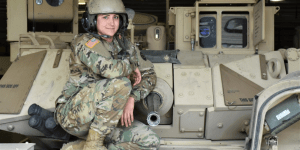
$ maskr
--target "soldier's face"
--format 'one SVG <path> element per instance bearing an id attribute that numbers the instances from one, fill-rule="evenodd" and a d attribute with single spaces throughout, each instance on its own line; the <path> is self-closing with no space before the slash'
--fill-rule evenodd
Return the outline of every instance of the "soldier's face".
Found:
<path id="1" fill-rule="evenodd" d="M 107 35 L 112 36 L 117 32 L 119 25 L 119 15 L 115 14 L 99 14 L 97 17 L 97 26 L 98 34 L 103 35 Z"/>

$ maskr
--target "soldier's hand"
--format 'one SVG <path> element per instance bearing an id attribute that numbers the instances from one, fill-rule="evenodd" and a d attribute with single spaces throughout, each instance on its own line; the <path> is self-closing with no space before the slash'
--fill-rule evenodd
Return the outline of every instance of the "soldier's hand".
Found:
<path id="1" fill-rule="evenodd" d="M 134 70 L 135 74 L 134 76 L 135 80 L 135 83 L 132 85 L 134 86 L 140 83 L 141 81 L 141 74 L 138 68 L 136 68 L 135 72 Z"/>
<path id="2" fill-rule="evenodd" d="M 129 97 L 128 101 L 127 102 L 123 111 L 123 113 L 121 117 L 121 125 L 124 126 L 124 123 L 126 127 L 131 126 L 131 122 L 135 121 L 134 120 L 133 114 L 134 106 L 134 99 L 133 97 Z"/>

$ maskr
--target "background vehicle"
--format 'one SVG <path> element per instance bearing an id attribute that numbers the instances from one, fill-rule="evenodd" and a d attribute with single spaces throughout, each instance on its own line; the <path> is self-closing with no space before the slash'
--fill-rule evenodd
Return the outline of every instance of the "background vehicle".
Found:
<path id="1" fill-rule="evenodd" d="M 298 96 L 300 83 L 299 76 L 299 49 L 294 48 L 275 50 L 274 45 L 274 15 L 279 11 L 279 7 L 272 6 L 266 7 L 265 1 L 247 0 L 203 0 L 195 2 L 194 7 L 170 7 L 168 24 L 173 26 L 171 31 L 155 21 L 158 17 L 149 16 L 154 20 L 149 28 L 138 31 L 138 25 L 135 26 L 136 32 L 134 42 L 143 49 L 151 49 L 143 51 L 149 59 L 154 61 L 155 69 L 159 78 L 156 88 L 150 96 L 137 105 L 135 112 L 140 112 L 135 118 L 144 122 L 152 124 L 155 132 L 162 138 L 161 149 L 281 149 L 299 149 L 299 108 Z M 28 126 L 28 117 L 27 110 L 31 104 L 36 103 L 49 110 L 54 111 L 54 101 L 59 95 L 69 76 L 68 64 L 70 52 L 70 43 L 74 35 L 78 34 L 78 15 L 78 0 L 65 0 L 56 4 L 45 1 L 29 1 L 17 0 L 8 2 L 8 9 L 28 11 L 28 15 L 18 12 L 9 11 L 8 18 L 8 35 L 7 40 L 11 42 L 11 60 L 18 58 L 0 81 L 0 95 L 7 95 L 0 100 L 0 129 L 25 135 L 29 137 L 40 146 L 44 148 L 60 148 L 64 141 L 48 138 L 38 131 Z M 173 34 L 175 51 L 165 49 L 172 46 L 168 41 Z M 165 31 L 171 33 L 166 38 Z M 25 23 L 28 27 L 18 26 Z"/>

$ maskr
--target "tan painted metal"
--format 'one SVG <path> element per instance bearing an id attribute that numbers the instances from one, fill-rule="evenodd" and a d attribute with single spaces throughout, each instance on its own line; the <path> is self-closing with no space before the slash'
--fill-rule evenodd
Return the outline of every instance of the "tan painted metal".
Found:
<path id="1" fill-rule="evenodd" d="M 154 63 L 154 67 L 157 77 L 161 78 L 162 79 L 167 82 L 169 86 L 170 86 L 172 90 L 173 88 L 173 72 L 172 68 L 173 68 L 171 63 Z"/>
<path id="2" fill-rule="evenodd" d="M 247 136 L 246 131 L 246 127 L 250 125 L 251 113 L 253 112 L 250 110 L 244 110 L 236 111 L 238 110 L 222 111 L 217 111 L 212 107 L 211 107 L 207 109 L 206 128 L 205 133 L 206 135 L 206 139 L 215 140 L 232 140 L 243 139 Z"/>
<path id="3" fill-rule="evenodd" d="M 161 119 L 162 124 L 152 128 L 162 138 L 160 149 L 166 150 L 173 149 L 212 149 L 216 150 L 227 149 L 244 149 L 245 137 L 252 134 L 251 123 L 258 120 L 250 120 L 253 108 L 252 103 L 248 98 L 253 98 L 256 94 L 260 94 L 258 106 L 264 102 L 265 98 L 273 94 L 278 90 L 299 84 L 299 80 L 292 80 L 279 82 L 286 74 L 284 59 L 288 61 L 288 73 L 300 71 L 299 49 L 293 49 L 274 51 L 274 15 L 279 11 L 279 7 L 265 7 L 264 1 L 252 0 L 201 0 L 195 2 L 195 6 L 187 7 L 173 7 L 167 12 L 168 20 L 165 25 L 172 25 L 175 29 L 174 36 L 175 48 L 180 50 L 177 58 L 182 64 L 154 63 L 156 74 L 163 86 L 159 85 L 160 91 L 168 86 L 169 94 L 173 92 L 173 99 L 168 101 L 168 106 Z M 67 81 L 69 73 L 68 64 L 70 52 L 70 42 L 78 30 L 78 0 L 73 0 L 73 9 L 72 18 L 66 16 L 66 21 L 72 20 L 72 33 L 42 32 L 28 33 L 27 25 L 31 18 L 27 18 L 27 14 L 32 14 L 27 5 L 28 1 L 16 0 L 8 2 L 8 39 L 11 43 L 11 62 L 15 59 L 18 53 L 23 55 L 47 49 L 47 54 L 31 90 L 19 115 L 14 116 L 0 114 L 0 130 L 8 130 L 8 125 L 13 125 L 17 128 L 12 132 L 20 132 L 34 136 L 41 136 L 42 134 L 28 127 L 27 123 L 28 117 L 26 110 L 34 102 L 45 108 L 53 111 L 55 98 L 59 95 L 65 82 Z M 152 15 L 136 13 L 133 21 L 135 37 L 131 39 L 145 50 L 147 39 L 149 43 L 148 49 L 157 49 L 150 46 L 156 45 L 154 31 L 158 18 Z M 223 43 L 225 37 L 224 21 L 223 17 L 243 18 L 247 19 L 247 42 L 245 47 L 226 48 Z M 211 48 L 204 48 L 200 46 L 199 29 L 200 19 L 208 16 L 216 19 L 216 45 Z M 299 122 L 278 134 L 279 144 L 279 150 L 291 149 L 299 147 Z M 264 113 L 270 108 L 278 104 L 285 98 L 293 93 L 299 93 L 300 91 L 294 90 L 274 98 L 273 103 L 268 106 Z M 261 149 L 269 149 L 263 142 L 263 131 L 257 135 L 262 145 Z M 231 72 L 231 78 L 221 76 L 224 71 Z M 152 36 L 143 34 L 149 26 Z M 19 128 L 21 123 L 28 132 L 24 132 Z M 236 102 L 247 97 L 247 103 Z M 28 38 L 19 38 L 20 34 L 25 34 Z M 58 57 L 58 49 L 62 49 L 62 55 Z M 242 85 L 238 89 L 234 86 L 238 83 Z M 62 16 L 55 16 L 54 22 Z M 261 56 L 257 54 L 265 55 L 265 61 Z M 256 128 L 264 128 L 263 124 Z M 209 8 L 205 4 L 212 4 Z M 285 138 L 292 136 L 292 140 Z M 255 90 L 251 92 L 253 85 Z M 228 103 L 239 103 L 229 105 Z M 172 103 L 172 108 L 168 107 Z M 260 119 L 264 122 L 264 118 Z"/>
<path id="4" fill-rule="evenodd" d="M 289 90 L 279 93 L 278 94 L 279 91 L 287 89 L 294 87 L 300 87 L 300 80 L 296 76 L 293 78 L 287 79 L 277 83 L 269 87 L 262 92 L 259 96 L 259 97 L 256 105 L 258 110 L 254 111 L 256 118 L 258 115 L 260 111 L 262 113 L 261 118 L 254 120 L 253 123 L 255 126 L 252 127 L 252 131 L 250 127 L 250 131 L 254 133 L 250 136 L 253 137 L 252 145 L 254 145 L 255 141 L 257 141 L 253 139 L 255 138 L 259 141 L 257 147 L 253 147 L 251 148 L 252 150 L 256 149 L 260 149 L 263 136 L 263 132 L 262 131 L 265 118 L 265 115 L 268 110 L 277 105 L 284 100 L 294 94 L 300 93 L 300 88 Z M 286 137 L 288 133 L 289 133 L 294 129 L 295 134 L 294 132 L 291 136 L 295 137 L 293 138 L 295 139 L 286 140 L 282 140 L 286 142 L 281 144 L 280 143 L 280 138 L 279 141 L 280 149 L 285 150 L 283 149 L 288 149 L 289 147 L 293 147 L 297 146 L 298 149 L 299 142 L 294 142 L 299 140 L 299 136 L 297 136 L 297 133 L 299 133 L 299 128 L 294 125 L 289 130 L 285 131 L 285 130 L 281 133 L 282 137 Z M 267 99 L 271 97 L 272 96 L 272 98 L 268 103 L 264 103 Z M 258 120 L 260 120 L 262 124 L 257 124 Z M 274 96 L 273 97 L 274 93 L 278 93 Z M 262 132 L 256 132 L 254 131 L 259 131 L 258 130 Z"/>
<path id="5" fill-rule="evenodd" d="M 262 0 L 254 6 L 254 23 L 254 32 L 253 30 L 254 36 L 254 45 L 256 46 L 261 42 L 265 40 L 265 31 L 264 33 L 265 27 L 265 2 L 266 1 Z"/>
<path id="6" fill-rule="evenodd" d="M 247 55 L 246 58 L 231 62 L 227 63 L 223 63 L 225 66 L 236 72 L 240 75 L 253 82 L 261 87 L 265 88 L 279 81 L 279 79 L 275 78 L 275 79 L 271 77 L 270 73 L 267 74 L 269 80 L 265 80 L 261 78 L 260 69 L 260 65 L 259 56 L 257 55 L 251 55 L 253 56 Z M 214 99 L 214 104 L 215 110 L 250 110 L 253 108 L 250 106 L 226 106 L 224 96 L 224 91 L 223 87 L 221 78 L 220 65 L 219 63 L 215 63 L 212 69 Z M 278 52 L 270 52 L 265 54 L 266 58 L 267 62 L 268 61 L 273 58 L 275 58 L 279 60 L 283 67 L 284 66 L 284 63 L 280 53 Z M 282 66 L 280 70 L 280 75 L 282 79 L 285 75 L 286 75 L 285 70 Z M 226 58 L 226 55 L 220 55 L 219 54 L 221 61 L 223 56 Z M 240 90 L 238 89 L 231 89 L 233 90 Z M 254 96 L 253 94 L 252 99 Z"/>
<path id="7" fill-rule="evenodd" d="M 34 10 L 32 9 L 33 1 L 26 0 L 17 0 L 15 1 L 8 1 L 7 6 L 7 16 L 8 20 L 7 37 L 7 41 L 12 42 L 19 41 L 19 35 L 22 34 L 33 33 L 27 30 L 27 25 L 33 18 L 33 11 L 38 14 L 35 15 L 35 21 L 50 22 L 70 22 L 70 28 L 72 29 L 72 33 L 60 32 L 35 32 L 34 35 L 42 37 L 43 36 L 47 36 L 52 39 L 53 43 L 55 43 L 55 47 L 61 47 L 61 45 L 67 45 L 61 43 L 70 43 L 73 38 L 78 32 L 78 0 L 66 0 L 59 6 L 52 8 L 46 1 L 41 5 L 35 5 Z M 20 48 L 15 44 L 11 43 L 12 47 L 11 48 L 11 61 L 13 61 L 16 57 Z M 21 42 L 27 42 L 25 41 L 21 40 Z"/>
<path id="8" fill-rule="evenodd" d="M 164 26 L 152 26 L 147 29 L 147 37 L 148 49 L 153 50 L 165 50 L 166 48 L 166 30 Z"/>
<path id="9" fill-rule="evenodd" d="M 57 53 L 57 49 L 48 49 L 44 60 L 30 91 L 27 97 L 23 107 L 20 114 L 16 115 L 6 114 L 8 115 L 1 114 L 0 118 L 1 130 L 8 131 L 7 126 L 11 124 L 19 123 L 14 121 L 24 120 L 21 125 L 18 125 L 19 128 L 15 128 L 13 132 L 21 133 L 25 134 L 23 130 L 29 131 L 31 132 L 25 132 L 29 135 L 36 136 L 38 135 L 40 136 L 43 134 L 36 130 L 29 127 L 28 122 L 29 117 L 27 112 L 30 105 L 36 103 L 44 108 L 49 110 L 54 111 L 54 104 L 56 99 L 61 93 L 63 87 L 65 83 L 69 78 L 69 58 L 71 51 L 70 49 L 63 50 L 61 59 L 60 64 L 57 68 L 53 68 L 54 59 Z M 38 52 L 39 50 L 32 49 L 23 53 L 22 55 L 29 55 L 27 54 Z"/>
<path id="10" fill-rule="evenodd" d="M 64 0 L 62 4 L 60 6 L 54 7 L 48 4 L 49 3 L 45 1 L 40 5 L 36 4 L 36 1 L 28 0 L 28 9 L 27 7 L 28 13 L 28 19 L 31 21 L 46 22 L 50 21 L 49 22 L 61 21 L 63 22 L 72 21 L 74 13 L 73 8 L 75 7 L 72 7 L 74 2 L 74 0 Z"/>
<path id="11" fill-rule="evenodd" d="M 129 23 L 127 29 L 130 29 L 130 37 L 131 43 L 134 43 L 134 32 L 135 26 L 133 24 L 132 19 L 129 19 Z"/>
<path id="12" fill-rule="evenodd" d="M 227 140 L 222 141 L 218 141 L 199 139 L 181 139 L 163 138 L 162 137 L 161 142 L 160 150 L 170 150 L 174 149 L 187 150 L 197 150 L 201 149 L 218 150 L 244 150 L 243 146 L 244 144 L 242 140 L 231 140 L 225 141 Z"/>
<path id="13" fill-rule="evenodd" d="M 176 39 L 175 41 L 176 45 L 176 49 L 187 51 L 191 50 L 190 38 L 190 34 L 194 29 L 197 37 L 198 34 L 199 29 L 194 27 L 199 25 L 199 21 L 194 21 L 198 19 L 199 13 L 196 13 L 195 19 L 186 13 L 196 12 L 198 8 L 198 12 L 213 12 L 217 13 L 216 17 L 217 27 L 217 34 L 216 39 L 217 43 L 215 48 L 201 48 L 200 45 L 197 45 L 197 40 L 196 39 L 195 51 L 201 51 L 208 54 L 216 54 L 222 52 L 225 54 L 254 54 L 256 48 L 253 41 L 254 35 L 249 33 L 254 33 L 254 7 L 250 6 L 244 7 L 206 7 L 200 6 L 202 7 L 181 7 L 171 8 L 173 14 L 176 14 Z M 249 12 L 248 29 L 248 47 L 243 49 L 235 48 L 236 49 L 228 48 L 223 48 L 221 43 L 222 39 L 221 32 L 222 21 L 223 12 Z M 277 7 L 266 7 L 266 15 L 269 17 L 266 17 L 265 26 L 269 26 L 265 31 L 266 38 L 264 43 L 259 44 L 258 50 L 259 53 L 263 53 L 265 51 L 274 51 L 274 14 L 277 13 Z M 261 28 L 262 35 L 264 32 L 264 28 Z M 170 20 L 174 20 L 172 14 Z M 192 29 L 190 27 L 188 24 L 192 25 Z M 196 25 L 193 26 L 194 22 Z"/>
<path id="14" fill-rule="evenodd" d="M 208 107 L 213 106 L 213 99 L 211 69 L 209 68 L 199 68 L 201 69 L 191 68 L 179 65 L 174 65 L 174 88 L 175 106 L 179 106 L 184 105 L 182 106 L 194 104 L 192 105 L 194 106 L 198 105 L 198 108 L 204 108 Z"/>
<path id="15" fill-rule="evenodd" d="M 299 60 L 300 54 L 300 49 L 292 48 L 289 49 L 288 48 L 286 52 L 285 53 L 286 58 L 287 56 L 288 64 L 288 73 L 290 73 L 300 70 L 300 58 Z"/>
<path id="16" fill-rule="evenodd" d="M 133 19 L 133 22 L 135 26 L 135 30 L 145 30 L 149 27 L 157 24 L 158 22 L 158 17 L 154 15 L 142 13 L 136 12 L 136 13 Z"/>
<path id="17" fill-rule="evenodd" d="M 169 10 L 170 4 L 169 0 L 166 0 L 166 18 L 170 18 L 169 17 Z M 166 39 L 165 43 L 167 46 L 166 50 L 167 49 L 169 49 L 168 45 L 169 39 L 169 34 L 170 33 L 166 32 Z M 169 23 L 168 19 L 166 19 L 166 24 L 165 22 L 166 26 L 165 24 L 166 30 L 167 31 L 169 31 Z"/>
<path id="18" fill-rule="evenodd" d="M 18 114 L 22 111 L 23 105 L 32 86 L 38 72 L 44 59 L 46 54 L 45 50 L 42 51 L 37 53 L 33 55 L 29 55 L 22 57 L 18 58 L 11 66 L 4 76 L 3 77 L 0 82 L 1 88 L 0 95 L 4 95 L 0 98 L 0 103 L 2 104 L 0 107 L 0 113 L 3 114 Z M 14 94 L 17 93 L 19 94 Z"/>
<path id="19" fill-rule="evenodd" d="M 254 95 L 258 93 L 264 89 L 260 86 L 251 81 L 234 71 L 222 64 L 220 66 L 220 70 L 221 74 L 223 93 L 226 107 L 227 106 L 240 106 L 252 105 Z"/>
<path id="20" fill-rule="evenodd" d="M 18 41 L 19 37 L 19 34 L 23 34 L 27 33 L 27 1 L 25 0 L 15 0 L 11 1 L 7 1 L 7 41 Z"/>

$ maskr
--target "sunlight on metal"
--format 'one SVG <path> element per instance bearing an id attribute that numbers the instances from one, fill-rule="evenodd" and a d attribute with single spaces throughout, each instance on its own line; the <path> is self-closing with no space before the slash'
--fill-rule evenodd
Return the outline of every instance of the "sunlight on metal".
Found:
<path id="1" fill-rule="evenodd" d="M 85 5 L 87 3 L 83 2 L 80 2 L 77 4 L 81 5 Z"/>
<path id="2" fill-rule="evenodd" d="M 274 2 L 284 1 L 286 0 L 271 0 L 269 1 Z"/>

